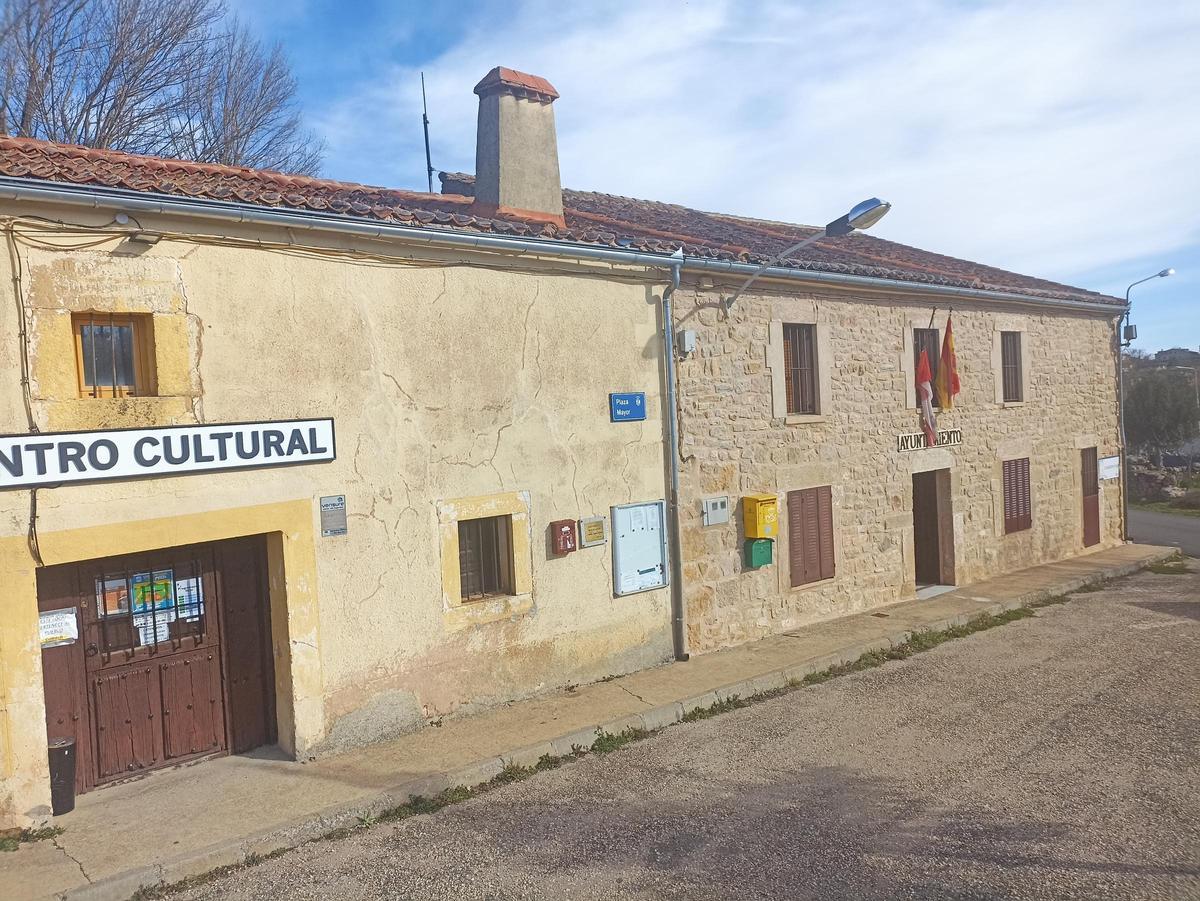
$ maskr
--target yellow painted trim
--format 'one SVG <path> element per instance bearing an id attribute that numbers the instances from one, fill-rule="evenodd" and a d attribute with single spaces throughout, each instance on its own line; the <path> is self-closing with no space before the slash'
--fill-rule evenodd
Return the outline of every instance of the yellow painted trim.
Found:
<path id="1" fill-rule="evenodd" d="M 302 756 L 324 736 L 323 682 L 320 654 L 314 503 L 306 499 L 185 515 L 41 533 L 38 540 L 46 566 L 257 534 L 267 534 L 269 584 L 275 664 L 279 743 L 286 752 Z M 0 828 L 25 825 L 49 815 L 49 782 L 46 752 L 45 710 L 38 631 L 36 568 L 23 537 L 0 538 L 0 718 Z"/>
<path id="2" fill-rule="evenodd" d="M 529 510 L 530 503 L 528 492 L 507 492 L 489 495 L 443 501 L 438 504 L 439 534 L 444 611 L 447 628 L 454 630 L 474 624 L 493 621 L 529 612 L 532 608 L 532 581 L 531 530 Z M 464 602 L 461 595 L 458 528 L 459 521 L 489 517 L 509 515 L 511 520 L 514 596 L 486 602 Z"/>

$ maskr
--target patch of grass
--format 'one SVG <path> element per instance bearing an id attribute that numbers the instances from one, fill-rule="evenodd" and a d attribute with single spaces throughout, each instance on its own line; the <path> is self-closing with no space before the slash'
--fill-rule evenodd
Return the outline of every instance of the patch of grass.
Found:
<path id="1" fill-rule="evenodd" d="M 616 735 L 606 732 L 601 732 L 591 747 L 591 753 L 603 755 L 617 750 L 633 742 L 642 740 L 650 735 L 649 731 L 643 729 L 630 727 Z"/>
<path id="2" fill-rule="evenodd" d="M 0 851 L 16 851 L 21 844 L 53 839 L 64 833 L 64 828 L 57 826 L 49 826 L 33 829 L 22 829 L 18 834 L 0 839 Z"/>
<path id="3" fill-rule="evenodd" d="M 732 696 L 724 700 L 719 700 L 707 708 L 695 708 L 684 713 L 681 721 L 690 722 L 710 718 L 730 711 L 748 706 L 754 701 L 744 700 L 738 696 Z"/>
<path id="4" fill-rule="evenodd" d="M 1181 575 L 1188 574 L 1190 571 L 1185 560 L 1181 556 L 1177 556 L 1148 566 L 1147 570 L 1155 574 L 1172 575 Z"/>

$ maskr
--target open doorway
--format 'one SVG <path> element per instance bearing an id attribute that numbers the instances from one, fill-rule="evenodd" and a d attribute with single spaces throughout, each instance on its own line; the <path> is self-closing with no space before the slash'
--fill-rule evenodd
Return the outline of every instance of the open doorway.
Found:
<path id="1" fill-rule="evenodd" d="M 929 597 L 955 584 L 953 520 L 950 492 L 950 469 L 941 469 L 913 474 L 913 507 L 915 580 L 919 597 Z"/>

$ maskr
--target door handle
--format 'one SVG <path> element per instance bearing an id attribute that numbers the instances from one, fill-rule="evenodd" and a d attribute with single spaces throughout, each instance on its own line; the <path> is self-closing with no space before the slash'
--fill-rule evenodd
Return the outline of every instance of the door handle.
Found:
<path id="1" fill-rule="evenodd" d="M 96 644 L 88 644 L 86 647 L 85 652 L 88 657 L 95 656 L 98 652 L 98 648 Z"/>

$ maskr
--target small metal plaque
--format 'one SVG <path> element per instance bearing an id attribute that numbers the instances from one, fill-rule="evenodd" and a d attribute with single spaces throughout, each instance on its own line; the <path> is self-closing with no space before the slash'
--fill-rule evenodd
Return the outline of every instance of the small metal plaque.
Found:
<path id="1" fill-rule="evenodd" d="M 1111 456 L 1098 459 L 1098 478 L 1101 480 L 1106 480 L 1119 479 L 1121 470 L 1120 467 L 1120 456 Z"/>
<path id="2" fill-rule="evenodd" d="M 579 520 L 579 542 L 581 547 L 589 547 L 602 545 L 607 542 L 607 521 L 605 517 L 596 516 Z"/>
<path id="3" fill-rule="evenodd" d="M 344 495 L 320 497 L 320 520 L 322 537 L 333 537 L 347 534 L 347 523 L 346 500 Z"/>

